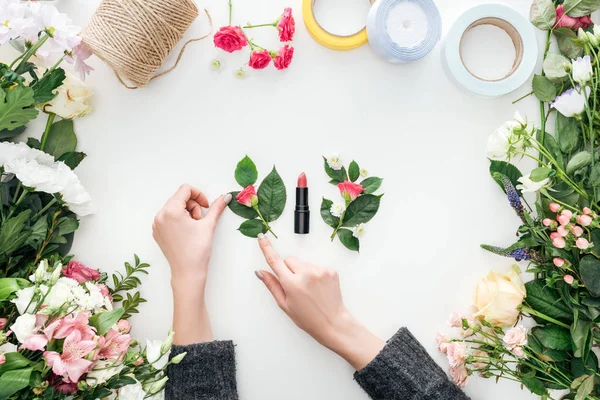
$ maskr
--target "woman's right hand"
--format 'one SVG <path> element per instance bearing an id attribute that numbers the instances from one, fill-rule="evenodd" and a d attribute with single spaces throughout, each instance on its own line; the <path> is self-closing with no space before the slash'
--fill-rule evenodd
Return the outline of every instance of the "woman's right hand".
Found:
<path id="1" fill-rule="evenodd" d="M 274 274 L 267 271 L 256 271 L 257 277 L 262 280 L 273 296 L 278 305 L 293 321 L 298 326 L 324 346 L 335 352 L 345 359 L 359 372 L 379 354 L 385 343 L 370 332 L 352 316 L 344 306 L 337 272 L 332 269 L 327 269 L 303 262 L 294 257 L 282 259 L 273 248 L 269 239 L 262 234 L 259 238 L 259 245 Z"/>

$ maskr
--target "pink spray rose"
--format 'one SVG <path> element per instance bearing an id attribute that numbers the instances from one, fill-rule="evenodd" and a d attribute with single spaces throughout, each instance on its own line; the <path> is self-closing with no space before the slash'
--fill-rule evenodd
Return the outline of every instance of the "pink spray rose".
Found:
<path id="1" fill-rule="evenodd" d="M 447 352 L 448 345 L 450 344 L 450 340 L 448 336 L 440 332 L 438 332 L 436 336 L 436 340 L 437 350 L 444 354 L 448 353 Z"/>
<path id="2" fill-rule="evenodd" d="M 589 15 L 575 18 L 566 15 L 564 10 L 564 6 L 562 4 L 557 7 L 556 12 L 556 18 L 555 27 L 558 28 L 564 27 L 572 29 L 576 31 L 580 28 L 586 28 L 593 23 Z"/>
<path id="3" fill-rule="evenodd" d="M 71 278 L 75 280 L 80 283 L 84 283 L 90 281 L 94 281 L 100 279 L 100 274 L 98 270 L 90 268 L 86 266 L 81 263 L 74 261 L 70 261 L 67 266 L 62 269 L 62 275 L 66 277 Z"/>
<path id="4" fill-rule="evenodd" d="M 219 29 L 215 34 L 213 39 L 215 46 L 222 49 L 227 52 L 231 53 L 235 51 L 240 50 L 248 44 L 247 40 L 241 28 L 236 26 L 224 26 Z"/>
<path id="5" fill-rule="evenodd" d="M 348 201 L 353 201 L 363 192 L 364 188 L 359 184 L 348 181 L 338 184 L 338 188 L 342 196 Z"/>
<path id="6" fill-rule="evenodd" d="M 448 322 L 448 326 L 454 328 L 461 328 L 462 326 L 462 321 L 464 317 L 461 313 L 457 313 L 455 312 L 450 315 Z"/>
<path id="7" fill-rule="evenodd" d="M 558 212 L 560 210 L 561 206 L 559 204 L 555 203 L 550 203 L 549 205 L 549 209 L 553 212 Z"/>
<path id="8" fill-rule="evenodd" d="M 258 203 L 258 198 L 256 195 L 256 191 L 255 187 L 251 185 L 247 187 L 236 196 L 236 201 L 241 204 L 247 207 L 255 207 Z"/>
<path id="9" fill-rule="evenodd" d="M 127 320 L 123 319 L 122 319 L 118 321 L 117 325 L 120 333 L 122 334 L 126 334 L 130 332 L 131 330 L 131 325 Z"/>
<path id="10" fill-rule="evenodd" d="M 454 368 L 450 368 L 450 374 L 453 380 L 456 384 L 457 386 L 462 388 L 466 386 L 467 385 L 468 377 L 468 373 L 466 368 L 463 364 L 459 367 Z"/>
<path id="11" fill-rule="evenodd" d="M 0 318 L 0 330 L 4 329 L 4 327 L 5 327 L 8 320 L 6 319 L 8 318 Z"/>
<path id="12" fill-rule="evenodd" d="M 459 367 L 463 365 L 467 357 L 467 351 L 466 344 L 462 342 L 451 342 L 447 348 L 447 355 L 450 366 L 454 368 Z"/>
<path id="13" fill-rule="evenodd" d="M 292 9 L 288 7 L 284 9 L 284 11 L 278 23 L 277 24 L 277 28 L 279 32 L 280 41 L 283 42 L 292 41 L 295 31 L 295 21 L 292 15 Z"/>
<path id="14" fill-rule="evenodd" d="M 279 48 L 278 54 L 274 59 L 274 64 L 276 69 L 281 70 L 288 68 L 291 63 L 293 59 L 294 52 L 294 48 L 289 46 L 290 45 L 286 45 L 280 49 Z"/>
<path id="15" fill-rule="evenodd" d="M 506 348 L 511 351 L 518 347 L 521 347 L 527 345 L 527 329 L 523 326 L 519 325 L 512 328 L 507 331 L 503 339 Z"/>
<path id="16" fill-rule="evenodd" d="M 574 277 L 571 275 L 565 275 L 564 278 L 565 283 L 569 284 L 569 285 L 573 284 L 574 280 Z"/>
<path id="17" fill-rule="evenodd" d="M 250 59 L 248 65 L 250 68 L 257 69 L 263 69 L 267 67 L 271 61 L 271 54 L 266 50 L 256 50 L 251 53 Z"/>

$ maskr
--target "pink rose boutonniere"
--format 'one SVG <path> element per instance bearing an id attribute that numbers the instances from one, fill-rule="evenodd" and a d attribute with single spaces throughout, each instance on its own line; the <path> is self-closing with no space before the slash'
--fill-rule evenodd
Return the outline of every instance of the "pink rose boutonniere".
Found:
<path id="1" fill-rule="evenodd" d="M 323 198 L 321 206 L 321 215 L 325 223 L 334 229 L 331 238 L 332 242 L 337 236 L 345 247 L 353 251 L 360 251 L 360 240 L 366 232 L 366 225 L 378 212 L 382 195 L 375 195 L 382 182 L 381 178 L 370 176 L 366 169 L 361 169 L 356 161 L 352 161 L 346 170 L 341 159 L 337 153 L 327 157 L 323 157 L 325 170 L 330 179 L 330 183 L 337 186 L 343 199 L 342 203 Z M 362 178 L 361 183 L 356 182 Z"/>

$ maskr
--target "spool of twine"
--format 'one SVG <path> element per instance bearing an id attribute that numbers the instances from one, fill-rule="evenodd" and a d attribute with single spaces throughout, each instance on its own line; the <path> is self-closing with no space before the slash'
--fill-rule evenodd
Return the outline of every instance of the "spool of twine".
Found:
<path id="1" fill-rule="evenodd" d="M 103 60 L 112 68 L 123 85 L 131 89 L 145 86 L 152 80 L 169 72 L 177 66 L 186 47 L 191 42 L 200 40 L 210 35 L 210 32 L 203 37 L 192 39 L 185 43 L 174 65 L 163 72 L 156 74 L 177 43 L 181 40 L 187 29 L 198 15 L 198 9 L 192 0 L 103 0 L 82 33 L 82 42 L 97 56 Z M 131 82 L 134 86 L 127 85 L 124 80 Z M 210 15 L 205 11 L 211 24 Z"/>

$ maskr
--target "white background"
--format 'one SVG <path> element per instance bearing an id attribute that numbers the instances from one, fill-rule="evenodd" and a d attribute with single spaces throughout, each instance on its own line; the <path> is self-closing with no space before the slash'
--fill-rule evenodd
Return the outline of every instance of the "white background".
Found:
<path id="1" fill-rule="evenodd" d="M 209 71 L 209 62 L 216 54 L 210 39 L 189 46 L 177 70 L 151 83 L 147 88 L 132 91 L 121 87 L 111 70 L 97 58 L 92 61 L 97 71 L 87 80 L 94 92 L 94 113 L 76 122 L 80 150 L 90 155 L 76 171 L 99 207 L 97 215 L 83 219 L 72 250 L 80 261 L 108 272 L 119 268 L 136 253 L 152 265 L 151 275 L 143 280 L 142 293 L 149 300 L 133 318 L 135 338 L 163 338 L 171 325 L 172 307 L 168 266 L 150 233 L 153 216 L 181 183 L 193 184 L 212 198 L 238 187 L 232 175 L 237 161 L 247 154 L 255 160 L 261 180 L 275 163 L 288 189 L 288 203 L 283 215 L 272 227 L 281 238 L 274 244 L 280 253 L 336 268 L 340 272 L 345 301 L 352 313 L 381 338 L 389 338 L 402 326 L 407 326 L 445 369 L 448 363 L 435 350 L 435 332 L 444 328 L 450 311 L 469 311 L 476 282 L 491 269 L 506 271 L 512 262 L 485 252 L 478 244 L 510 245 L 514 240 L 519 221 L 489 174 L 485 151 L 487 137 L 517 109 L 538 121 L 538 103 L 530 97 L 515 105 L 510 103 L 530 91 L 529 83 L 510 95 L 488 100 L 460 91 L 444 74 L 440 58 L 441 43 L 422 61 L 406 65 L 391 65 L 376 57 L 367 45 L 350 52 L 335 52 L 319 46 L 310 38 L 301 19 L 301 0 L 234 1 L 234 23 L 273 21 L 286 5 L 292 6 L 297 19 L 294 62 L 288 71 L 252 71 L 243 81 L 233 77 L 233 71 L 244 63 L 248 53 L 224 56 L 225 70 L 220 74 Z M 252 271 L 266 267 L 256 242 L 235 231 L 243 219 L 226 211 L 217 230 L 208 288 L 208 302 L 216 338 L 236 341 L 238 385 L 241 399 L 336 400 L 363 400 L 368 398 L 352 378 L 352 369 L 342 360 L 319 345 L 289 322 Z M 339 199 L 323 170 L 321 155 L 336 151 L 349 163 L 354 158 L 374 175 L 384 177 L 382 209 L 370 224 L 359 256 L 328 240 L 331 230 L 318 215 L 321 196 Z M 319 0 L 318 14 L 325 26 L 353 32 L 366 20 L 364 1 Z M 297 175 L 305 170 L 311 191 L 312 227 L 310 236 L 293 235 L 294 190 Z M 474 377 L 466 391 L 475 399 L 527 399 L 533 397 L 514 383 L 499 383 Z M 445 33 L 461 13 L 484 0 L 438 1 Z M 99 1 L 64 0 L 58 5 L 80 25 L 85 25 Z M 211 12 L 216 27 L 228 24 L 226 0 L 199 2 Z M 493 44 L 501 42 L 483 32 L 477 49 L 493 48 L 479 58 L 485 63 L 494 53 Z M 276 48 L 276 30 L 255 32 L 259 44 Z M 205 16 L 199 17 L 185 37 L 200 36 L 209 29 Z M 527 16 L 530 1 L 503 0 Z"/>

